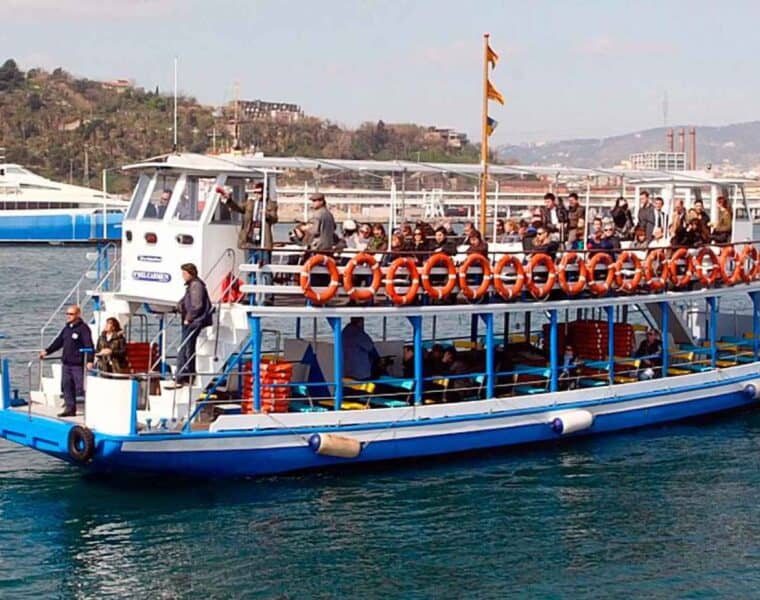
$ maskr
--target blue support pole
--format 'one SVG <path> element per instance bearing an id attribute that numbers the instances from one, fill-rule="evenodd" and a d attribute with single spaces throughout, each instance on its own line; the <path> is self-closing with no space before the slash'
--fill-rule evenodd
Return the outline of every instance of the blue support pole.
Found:
<path id="1" fill-rule="evenodd" d="M 5 410 L 11 407 L 11 395 L 9 363 L 9 359 L 3 358 L 1 362 L 1 369 L 2 369 L 0 385 L 2 386 L 2 409 Z"/>
<path id="2" fill-rule="evenodd" d="M 138 430 L 137 414 L 139 402 L 139 381 L 134 378 L 131 382 L 132 389 L 131 390 L 131 398 L 130 421 L 130 435 L 136 435 Z"/>
<path id="3" fill-rule="evenodd" d="M 662 354 L 661 358 L 662 366 L 662 376 L 667 378 L 669 370 L 669 349 L 668 345 L 669 341 L 669 305 L 667 301 L 661 301 L 660 305 L 662 316 L 661 336 L 662 338 Z"/>
<path id="4" fill-rule="evenodd" d="M 753 306 L 752 327 L 752 339 L 753 357 L 755 361 L 759 360 L 760 350 L 760 292 L 750 292 Z"/>
<path id="5" fill-rule="evenodd" d="M 261 361 L 262 357 L 261 344 L 261 318 L 257 316 L 250 316 L 249 321 L 251 333 L 252 359 L 252 375 L 253 401 L 254 409 L 257 413 L 261 411 Z"/>
<path id="6" fill-rule="evenodd" d="M 550 330 L 549 334 L 550 356 L 550 391 L 554 392 L 558 391 L 558 378 L 559 360 L 558 337 L 558 314 L 556 309 L 549 310 L 550 318 Z"/>
<path id="7" fill-rule="evenodd" d="M 711 357 L 711 368 L 715 369 L 717 361 L 717 301 L 715 297 L 708 297 L 707 302 L 709 309 L 709 329 Z"/>
<path id="8" fill-rule="evenodd" d="M 334 347 L 333 351 L 334 369 L 334 409 L 337 411 L 341 410 L 343 398 L 343 355 L 342 338 L 341 317 L 328 317 L 327 319 L 333 333 L 333 343 Z"/>
<path id="9" fill-rule="evenodd" d="M 486 329 L 485 349 L 486 351 L 486 398 L 490 399 L 495 396 L 495 354 L 494 331 L 494 316 L 492 312 L 481 315 L 485 323 Z"/>
<path id="10" fill-rule="evenodd" d="M 413 328 L 413 346 L 414 368 L 414 402 L 417 407 L 422 404 L 424 383 L 423 370 L 422 318 L 421 316 L 410 316 L 408 319 Z"/>
<path id="11" fill-rule="evenodd" d="M 613 386 L 615 374 L 615 348 L 614 335 L 615 315 L 613 306 L 606 306 L 605 308 L 607 316 L 608 336 L 608 384 Z"/>

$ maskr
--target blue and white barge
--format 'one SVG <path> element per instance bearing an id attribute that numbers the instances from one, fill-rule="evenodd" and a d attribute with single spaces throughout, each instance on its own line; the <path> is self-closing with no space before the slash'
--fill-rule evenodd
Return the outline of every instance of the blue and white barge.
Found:
<path id="1" fill-rule="evenodd" d="M 263 183 L 263 202 L 275 201 L 276 171 L 186 154 L 130 166 L 141 174 L 124 223 L 119 281 L 104 277 L 90 293 L 92 329 L 99 331 L 106 317 L 117 317 L 129 334 L 130 373 L 115 375 L 86 371 L 86 391 L 77 416 L 60 418 L 60 368 L 48 359 L 29 371 L 30 395 L 15 393 L 8 357 L 2 358 L 0 436 L 92 471 L 159 473 L 203 477 L 254 476 L 455 453 L 608 433 L 756 406 L 760 398 L 760 263 L 755 241 L 697 248 L 660 248 L 640 253 L 623 249 L 608 262 L 575 250 L 553 257 L 506 248 L 474 260 L 458 257 L 395 260 L 328 254 L 300 265 L 276 259 L 293 255 L 292 247 L 248 253 L 237 249 L 238 215 L 228 210 L 219 189 L 242 203 L 246 190 Z M 203 330 L 196 346 L 194 383 L 177 388 L 171 377 L 181 340 L 175 306 L 183 292 L 180 264 L 194 261 L 215 303 L 214 325 Z M 373 341 L 378 367 L 371 377 L 355 378 L 348 373 L 344 329 L 360 317 Z M 662 342 L 652 354 L 637 353 L 648 332 L 657 332 Z M 432 355 L 441 350 L 456 358 L 458 368 L 442 368 Z M 172 191 L 160 216 L 147 206 L 158 202 L 159 190 Z"/>

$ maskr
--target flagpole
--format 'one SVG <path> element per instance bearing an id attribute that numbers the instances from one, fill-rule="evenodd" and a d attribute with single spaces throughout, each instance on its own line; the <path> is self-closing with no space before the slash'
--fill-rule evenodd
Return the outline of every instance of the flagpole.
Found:
<path id="1" fill-rule="evenodd" d="M 479 225 L 480 231 L 485 240 L 487 236 L 486 229 L 486 209 L 488 170 L 488 133 L 487 129 L 488 109 L 488 63 L 489 33 L 484 33 L 484 55 L 483 78 L 482 128 L 481 159 L 482 172 L 480 186 L 480 220 Z"/>

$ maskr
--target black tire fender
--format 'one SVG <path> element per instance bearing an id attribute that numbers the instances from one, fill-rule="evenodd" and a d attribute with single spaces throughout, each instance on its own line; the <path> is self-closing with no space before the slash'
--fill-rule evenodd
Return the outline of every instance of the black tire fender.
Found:
<path id="1" fill-rule="evenodd" d="M 67 444 L 68 452 L 72 459 L 76 462 L 84 464 L 90 461 L 94 455 L 95 449 L 94 433 L 89 429 L 80 425 L 76 425 L 69 430 Z"/>

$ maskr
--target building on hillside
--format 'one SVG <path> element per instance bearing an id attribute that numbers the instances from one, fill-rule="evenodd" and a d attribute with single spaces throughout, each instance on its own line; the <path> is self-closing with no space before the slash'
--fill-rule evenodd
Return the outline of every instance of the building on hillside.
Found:
<path id="1" fill-rule="evenodd" d="M 101 82 L 102 87 L 106 89 L 110 89 L 118 91 L 124 91 L 127 89 L 134 87 L 134 83 L 132 80 L 124 79 L 114 79 L 116 80 L 105 81 Z"/>
<path id="2" fill-rule="evenodd" d="M 458 149 L 463 147 L 469 143 L 466 133 L 458 132 L 450 128 L 441 128 L 433 126 L 427 128 L 425 136 L 426 140 L 435 141 L 441 140 L 450 148 L 454 148 Z"/>
<path id="3" fill-rule="evenodd" d="M 302 108 L 296 104 L 280 102 L 271 102 L 260 100 L 247 101 L 243 100 L 237 100 L 237 112 L 234 100 L 231 107 L 231 112 L 236 113 L 240 121 L 247 121 L 270 120 L 283 123 L 291 123 L 300 120 L 304 115 Z"/>
<path id="4" fill-rule="evenodd" d="M 687 158 L 685 152 L 650 151 L 646 152 L 632 154 L 628 157 L 631 168 L 636 169 L 649 169 L 671 171 L 683 171 L 687 169 Z"/>

